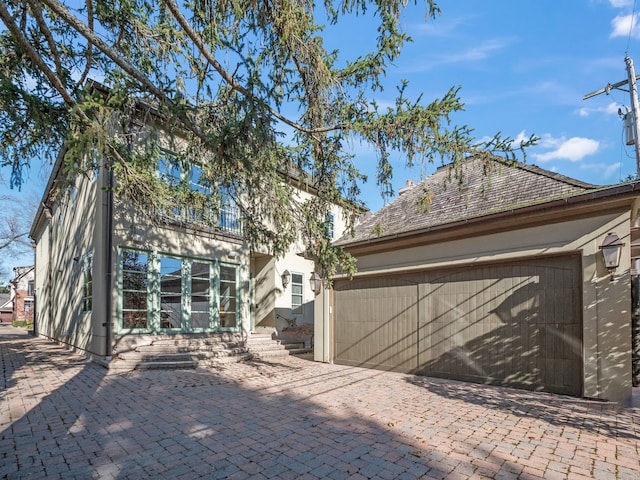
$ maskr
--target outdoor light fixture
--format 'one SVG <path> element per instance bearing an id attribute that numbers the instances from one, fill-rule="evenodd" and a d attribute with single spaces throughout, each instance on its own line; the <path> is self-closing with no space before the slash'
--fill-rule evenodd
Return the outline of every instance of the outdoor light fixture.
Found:
<path id="1" fill-rule="evenodd" d="M 289 283 L 291 276 L 290 272 L 287 270 L 285 270 L 281 275 L 282 286 L 286 289 L 286 288 Z"/>
<path id="2" fill-rule="evenodd" d="M 310 285 L 311 289 L 314 293 L 316 296 L 320 293 L 322 285 L 322 280 L 318 273 L 314 272 L 311 274 L 310 281 Z"/>
<path id="3" fill-rule="evenodd" d="M 620 263 L 622 248 L 624 244 L 616 234 L 611 231 L 605 238 L 600 248 L 602 252 L 605 266 L 609 272 L 612 280 L 613 280 L 613 275 Z"/>

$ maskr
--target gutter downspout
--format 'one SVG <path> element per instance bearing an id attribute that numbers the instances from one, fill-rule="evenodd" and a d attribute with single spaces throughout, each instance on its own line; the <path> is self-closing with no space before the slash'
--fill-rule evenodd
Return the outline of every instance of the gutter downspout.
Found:
<path id="1" fill-rule="evenodd" d="M 113 187 L 114 183 L 113 166 L 109 159 L 105 166 L 108 170 L 107 201 L 107 221 L 106 244 L 106 277 L 105 294 L 106 306 L 105 310 L 106 314 L 106 321 L 104 325 L 106 328 L 106 343 L 105 347 L 106 359 L 110 360 L 112 353 L 112 274 L 113 220 Z"/>
<path id="2" fill-rule="evenodd" d="M 38 307 L 37 282 L 37 272 L 38 267 L 36 251 L 36 245 L 32 238 L 32 244 L 34 263 L 34 277 L 33 300 L 33 336 L 38 338 L 38 330 L 37 326 L 38 324 L 37 320 L 38 312 Z"/>

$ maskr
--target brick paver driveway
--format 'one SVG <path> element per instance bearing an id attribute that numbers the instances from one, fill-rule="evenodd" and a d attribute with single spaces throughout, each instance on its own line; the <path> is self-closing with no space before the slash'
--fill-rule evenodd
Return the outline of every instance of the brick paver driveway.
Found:
<path id="1" fill-rule="evenodd" d="M 187 479 L 196 478 L 457 478 L 563 478 L 640 479 L 640 409 L 598 402 L 333 365 L 320 364 L 293 357 L 272 363 L 257 362 L 199 371 L 139 371 L 115 374 L 46 340 L 36 339 L 10 327 L 0 326 L 0 343 L 4 380 L 0 395 L 0 478 L 124 479 L 155 478 Z"/>

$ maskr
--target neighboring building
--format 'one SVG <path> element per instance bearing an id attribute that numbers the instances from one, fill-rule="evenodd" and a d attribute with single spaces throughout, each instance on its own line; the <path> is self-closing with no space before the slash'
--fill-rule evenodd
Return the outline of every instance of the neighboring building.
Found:
<path id="1" fill-rule="evenodd" d="M 34 266 L 14 267 L 14 278 L 10 281 L 11 299 L 13 310 L 12 321 L 32 321 L 34 317 L 35 295 Z"/>
<path id="2" fill-rule="evenodd" d="M 10 293 L 0 293 L 0 323 L 11 323 L 13 319 L 13 302 L 11 301 L 11 297 Z"/>
<path id="3" fill-rule="evenodd" d="M 640 181 L 606 187 L 586 184 L 534 166 L 468 159 L 457 172 L 443 166 L 420 184 L 406 188 L 396 200 L 359 222 L 354 235 L 336 242 L 358 258 L 358 273 L 352 281 L 337 275 L 331 291 L 326 291 L 316 300 L 315 360 L 367 367 L 624 402 L 630 398 L 632 385 L 631 257 L 640 257 Z M 612 277 L 605 267 L 601 247 L 610 232 L 616 234 L 622 242 L 620 263 Z"/>
<path id="4" fill-rule="evenodd" d="M 162 209 L 151 205 L 147 211 L 136 210 L 124 199 L 111 194 L 115 180 L 104 165 L 103 159 L 96 158 L 95 175 L 79 176 L 71 189 L 60 189 L 64 151 L 57 160 L 30 233 L 35 245 L 37 311 L 36 316 L 36 334 L 65 343 L 114 368 L 123 359 L 142 359 L 133 354 L 165 342 L 174 344 L 197 338 L 199 343 L 222 344 L 243 349 L 251 333 L 278 333 L 290 323 L 277 323 L 280 317 L 302 324 L 313 323 L 313 293 L 308 287 L 315 263 L 300 256 L 303 247 L 299 244 L 280 260 L 267 252 L 252 250 L 244 238 L 240 209 L 231 202 L 220 205 L 218 218 L 210 218 L 212 211 L 184 204 Z M 170 183 L 172 178 L 186 178 L 193 189 L 201 192 L 211 187 L 199 184 L 201 168 L 196 161 L 182 169 L 167 161 L 168 151 L 158 161 L 158 175 Z M 283 172 L 282 180 L 295 186 L 296 195 L 302 200 L 313 194 L 303 182 Z M 329 213 L 334 221 L 334 239 L 344 231 L 340 209 L 336 207 Z M 282 284 L 282 275 L 286 269 L 291 273 L 291 280 L 285 289 Z M 202 358 L 210 358 L 212 353 L 198 352 Z"/>

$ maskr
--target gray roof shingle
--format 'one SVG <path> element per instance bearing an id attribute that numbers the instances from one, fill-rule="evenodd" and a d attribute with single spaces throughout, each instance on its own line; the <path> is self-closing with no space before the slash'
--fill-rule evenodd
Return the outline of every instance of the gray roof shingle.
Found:
<path id="1" fill-rule="evenodd" d="M 517 162 L 507 162 L 497 158 L 492 160 L 469 158 L 457 166 L 445 165 L 420 183 L 408 189 L 396 199 L 378 211 L 367 216 L 356 226 L 354 236 L 347 234 L 336 243 L 340 245 L 443 225 L 512 209 L 576 195 L 599 187 L 570 178 L 535 166 Z"/>

